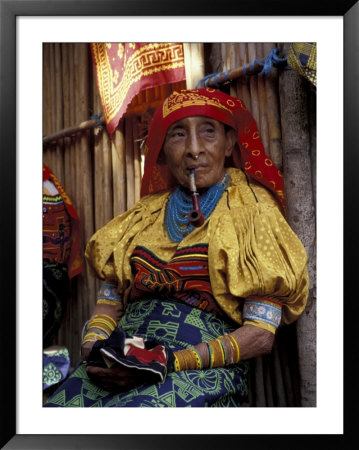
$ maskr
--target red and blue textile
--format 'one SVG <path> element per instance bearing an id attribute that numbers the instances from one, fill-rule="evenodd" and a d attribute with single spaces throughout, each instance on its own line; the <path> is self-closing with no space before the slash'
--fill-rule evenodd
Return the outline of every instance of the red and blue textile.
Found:
<path id="1" fill-rule="evenodd" d="M 183 302 L 193 307 L 222 316 L 223 314 L 214 298 L 211 287 L 208 266 L 208 244 L 198 244 L 193 246 L 178 248 L 169 262 L 163 261 L 146 248 L 141 246 L 136 247 L 131 257 L 131 263 L 134 276 L 134 280 L 131 292 L 130 301 L 137 299 L 151 296 L 152 298 L 171 299 Z"/>
<path id="2" fill-rule="evenodd" d="M 108 339 L 96 341 L 87 360 L 87 364 L 92 366 L 109 367 L 122 367 L 135 370 L 137 379 L 143 379 L 146 383 L 150 384 L 158 382 L 163 382 L 166 377 L 168 372 L 172 371 L 174 357 L 172 351 L 165 345 L 160 345 L 155 340 L 145 341 L 141 337 L 135 336 L 126 336 L 126 333 L 120 328 L 116 328 Z"/>
<path id="3" fill-rule="evenodd" d="M 57 178 L 49 168 L 44 163 L 43 168 L 43 181 L 47 180 L 51 180 L 59 193 L 58 199 L 43 199 L 44 207 L 51 208 L 51 210 L 44 211 L 43 217 L 44 223 L 44 259 L 57 262 L 66 263 L 68 268 L 68 275 L 70 279 L 82 272 L 82 262 L 80 245 L 81 243 L 81 235 L 80 220 L 72 202 L 65 190 Z M 62 258 L 62 251 L 68 251 L 68 259 L 59 261 L 57 258 Z M 68 229 L 71 223 L 71 230 Z"/>

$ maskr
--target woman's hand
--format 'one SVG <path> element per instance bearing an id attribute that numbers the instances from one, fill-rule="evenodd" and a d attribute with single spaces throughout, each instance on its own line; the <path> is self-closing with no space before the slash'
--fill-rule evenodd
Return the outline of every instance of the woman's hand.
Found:
<path id="1" fill-rule="evenodd" d="M 132 389 L 143 384 L 143 377 L 144 376 L 140 377 L 136 369 L 132 369 L 121 367 L 106 368 L 88 365 L 87 364 L 86 369 L 89 378 L 105 390 L 112 391 L 127 391 Z"/>

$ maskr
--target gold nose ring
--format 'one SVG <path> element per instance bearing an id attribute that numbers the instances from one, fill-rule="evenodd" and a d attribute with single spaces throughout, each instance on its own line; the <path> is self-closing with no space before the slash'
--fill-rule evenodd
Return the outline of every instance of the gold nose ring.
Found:
<path id="1" fill-rule="evenodd" d="M 196 160 L 198 160 L 199 156 L 197 155 L 195 155 L 194 158 Z"/>

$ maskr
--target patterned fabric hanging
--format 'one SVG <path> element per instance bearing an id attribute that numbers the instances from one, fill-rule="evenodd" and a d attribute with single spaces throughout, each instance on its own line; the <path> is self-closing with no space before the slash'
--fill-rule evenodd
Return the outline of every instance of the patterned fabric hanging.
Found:
<path id="1" fill-rule="evenodd" d="M 292 43 L 289 48 L 287 61 L 289 66 L 307 79 L 315 86 L 317 85 L 317 77 L 316 73 L 317 65 L 316 54 L 317 56 L 317 50 L 316 43 Z"/>
<path id="2" fill-rule="evenodd" d="M 97 83 L 108 131 L 111 137 L 132 99 L 142 90 L 169 83 L 185 80 L 183 45 L 179 43 L 90 43 L 97 79 Z"/>

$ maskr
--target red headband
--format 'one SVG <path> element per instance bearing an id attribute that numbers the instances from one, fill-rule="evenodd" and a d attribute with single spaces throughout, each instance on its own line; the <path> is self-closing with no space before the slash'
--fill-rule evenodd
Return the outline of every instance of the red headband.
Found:
<path id="1" fill-rule="evenodd" d="M 173 187 L 177 183 L 170 173 L 167 164 L 158 164 L 158 158 L 165 139 L 167 130 L 171 124 L 185 117 L 194 116 L 208 116 L 234 128 L 238 134 L 238 146 L 233 152 L 230 163 L 225 165 L 229 167 L 242 168 L 247 173 L 274 193 L 278 198 L 285 210 L 285 205 L 283 189 L 283 177 L 272 161 L 265 153 L 255 121 L 241 100 L 211 88 L 200 88 L 202 89 L 186 90 L 172 93 L 157 109 L 152 120 L 146 144 L 145 165 L 141 188 L 141 196 L 156 192 Z"/>

